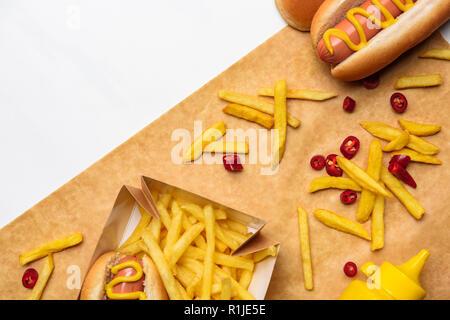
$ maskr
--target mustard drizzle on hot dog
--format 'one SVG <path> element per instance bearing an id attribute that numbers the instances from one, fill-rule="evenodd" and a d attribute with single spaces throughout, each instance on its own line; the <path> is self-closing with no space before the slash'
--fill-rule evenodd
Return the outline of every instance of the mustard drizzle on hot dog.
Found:
<path id="1" fill-rule="evenodd" d="M 133 299 L 146 300 L 146 294 L 141 291 L 132 292 L 128 293 L 115 293 L 112 291 L 114 286 L 119 283 L 124 282 L 133 282 L 139 280 L 143 275 L 142 268 L 138 262 L 134 261 L 127 261 L 116 265 L 110 268 L 112 274 L 117 274 L 121 270 L 125 268 L 131 267 L 136 270 L 136 274 L 132 276 L 123 277 L 119 277 L 115 278 L 105 285 L 106 294 L 110 299 L 115 300 L 123 300 L 127 299 L 131 300 Z"/>
<path id="2" fill-rule="evenodd" d="M 365 33 L 361 24 L 355 16 L 356 13 L 363 16 L 378 27 L 384 29 L 390 26 L 396 22 L 398 18 L 394 18 L 387 8 L 382 5 L 379 0 L 371 0 L 372 4 L 378 8 L 385 18 L 385 21 L 381 21 L 371 14 L 365 9 L 358 7 L 350 9 L 345 16 L 354 26 L 359 36 L 360 40 L 359 45 L 352 42 L 349 36 L 345 31 L 335 28 L 331 28 L 325 31 L 323 37 L 326 47 L 331 54 L 334 55 L 334 50 L 331 44 L 330 36 L 333 36 L 338 38 L 345 42 L 348 47 L 353 51 L 357 51 L 367 46 L 367 39 Z M 399 0 L 391 0 L 403 13 L 407 11 L 414 6 L 413 0 L 405 0 L 405 4 Z"/>

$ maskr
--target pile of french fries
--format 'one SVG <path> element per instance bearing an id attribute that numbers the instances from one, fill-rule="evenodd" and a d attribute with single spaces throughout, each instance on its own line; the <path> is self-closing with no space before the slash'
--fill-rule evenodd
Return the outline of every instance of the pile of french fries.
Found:
<path id="1" fill-rule="evenodd" d="M 19 256 L 19 262 L 21 265 L 25 265 L 42 258 L 47 257 L 43 264 L 37 281 L 30 294 L 27 300 L 39 300 L 42 295 L 54 269 L 54 265 L 53 254 L 77 245 L 82 242 L 83 238 L 81 233 L 75 233 L 68 237 L 52 241 L 30 251 L 24 253 Z"/>
<path id="2" fill-rule="evenodd" d="M 283 79 L 276 82 L 273 88 L 262 87 L 258 91 L 258 95 L 272 97 L 274 98 L 274 104 L 264 99 L 230 91 L 220 90 L 217 95 L 222 99 L 230 103 L 223 110 L 224 113 L 256 123 L 268 129 L 275 129 L 275 133 L 272 151 L 272 169 L 276 168 L 280 162 L 284 154 L 287 130 L 288 125 L 294 128 L 300 127 L 301 121 L 291 114 L 287 112 L 287 98 L 317 101 L 323 101 L 337 96 L 336 93 L 312 90 L 287 89 L 286 84 L 286 80 Z"/>
<path id="3" fill-rule="evenodd" d="M 402 182 L 389 172 L 382 162 L 384 152 L 393 152 L 393 156 L 400 154 L 410 156 L 410 161 L 432 164 L 442 164 L 440 160 L 433 155 L 439 152 L 439 148 L 420 137 L 433 135 L 441 131 L 441 126 L 432 124 L 424 124 L 402 119 L 397 120 L 403 131 L 379 122 L 361 122 L 361 126 L 376 137 L 389 141 L 387 145 L 382 147 L 381 142 L 375 139 L 370 143 L 367 169 L 364 170 L 350 160 L 343 157 L 337 157 L 338 164 L 349 178 L 325 176 L 313 179 L 310 186 L 310 193 L 331 188 L 361 192 L 356 218 L 357 222 L 324 209 L 316 209 L 313 214 L 323 224 L 334 229 L 354 235 L 371 242 L 371 251 L 378 250 L 384 248 L 384 220 L 385 198 L 392 198 L 392 193 L 400 201 L 411 215 L 417 220 L 421 219 L 425 211 L 421 204 L 414 198 L 404 186 Z M 300 243 L 305 285 L 306 290 L 312 290 L 313 286 L 307 214 L 303 208 L 298 207 Z M 361 223 L 366 222 L 371 217 L 371 229 L 370 234 Z"/>
<path id="4" fill-rule="evenodd" d="M 211 205 L 201 206 L 172 198 L 170 194 L 158 194 L 152 191 L 152 196 L 156 203 L 160 219 L 154 218 L 140 206 L 141 218 L 133 233 L 117 250 L 123 254 L 140 256 L 144 253 L 151 257 L 160 275 L 170 299 L 177 300 L 188 300 L 197 299 L 206 300 L 255 299 L 248 291 L 252 278 L 255 264 L 269 256 L 275 256 L 277 252 L 276 247 L 272 246 L 257 252 L 243 256 L 232 256 L 231 253 L 243 244 L 252 235 L 244 224 L 227 217 L 227 213 L 223 210 L 215 208 Z"/>

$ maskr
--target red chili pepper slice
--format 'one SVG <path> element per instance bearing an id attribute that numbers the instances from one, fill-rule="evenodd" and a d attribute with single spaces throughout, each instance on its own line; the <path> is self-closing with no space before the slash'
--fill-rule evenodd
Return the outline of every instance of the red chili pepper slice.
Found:
<path id="1" fill-rule="evenodd" d="M 394 162 L 395 162 L 399 163 L 402 167 L 406 169 L 409 164 L 410 160 L 410 157 L 407 155 L 394 155 L 391 159 L 389 163 L 390 164 Z"/>
<path id="2" fill-rule="evenodd" d="M 397 162 L 391 162 L 389 165 L 388 169 L 392 174 L 405 183 L 409 185 L 414 188 L 418 187 L 417 186 L 416 183 L 409 173 L 408 173 L 404 167 Z"/>
<path id="3" fill-rule="evenodd" d="M 341 145 L 340 150 L 344 157 L 348 159 L 352 159 L 355 156 L 359 149 L 360 145 L 360 143 L 359 139 L 353 136 L 348 136 L 343 142 Z"/>
<path id="4" fill-rule="evenodd" d="M 355 263 L 350 261 L 344 265 L 344 266 L 343 270 L 345 274 L 349 277 L 354 277 L 357 273 L 357 267 Z"/>
<path id="5" fill-rule="evenodd" d="M 349 113 L 353 112 L 356 104 L 355 100 L 354 100 L 348 96 L 344 99 L 343 103 L 343 107 L 344 111 L 349 112 Z"/>
<path id="6" fill-rule="evenodd" d="M 316 155 L 311 158 L 310 163 L 311 167 L 315 170 L 320 170 L 324 168 L 325 166 L 325 158 L 321 155 Z"/>
<path id="7" fill-rule="evenodd" d="M 345 204 L 350 204 L 354 203 L 357 199 L 357 194 L 355 191 L 351 190 L 345 190 L 345 191 L 341 193 L 340 198 L 342 203 Z"/>
<path id="8" fill-rule="evenodd" d="M 223 163 L 226 170 L 232 172 L 242 171 L 243 169 L 243 167 L 240 161 L 240 159 L 238 155 L 234 154 L 230 155 L 224 155 L 223 158 Z"/>
<path id="9" fill-rule="evenodd" d="M 406 97 L 402 94 L 398 92 L 397 92 L 393 94 L 392 95 L 390 99 L 390 103 L 395 112 L 399 113 L 403 113 L 406 109 L 408 105 L 408 103 Z"/>
<path id="10" fill-rule="evenodd" d="M 343 170 L 338 166 L 336 158 L 338 156 L 335 154 L 331 154 L 327 156 L 325 161 L 326 169 L 327 173 L 331 176 L 334 176 L 339 177 L 343 175 Z"/>
<path id="11" fill-rule="evenodd" d="M 27 288 L 32 289 L 35 285 L 38 279 L 38 273 L 35 269 L 31 268 L 29 268 L 25 270 L 25 271 L 22 278 L 22 283 L 25 288 Z"/>
<path id="12" fill-rule="evenodd" d="M 376 88 L 379 84 L 380 81 L 379 74 L 380 73 L 376 73 L 364 79 L 362 79 L 362 83 L 365 88 L 368 89 L 372 89 Z"/>

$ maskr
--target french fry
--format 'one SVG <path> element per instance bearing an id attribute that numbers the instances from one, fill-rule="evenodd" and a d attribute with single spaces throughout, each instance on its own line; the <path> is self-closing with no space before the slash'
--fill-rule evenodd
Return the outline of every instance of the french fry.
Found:
<path id="1" fill-rule="evenodd" d="M 239 280 L 239 284 L 245 289 L 247 290 L 251 282 L 253 275 L 253 271 L 248 270 L 244 269 L 245 270 L 242 270 Z"/>
<path id="2" fill-rule="evenodd" d="M 348 189 L 356 191 L 362 191 L 361 187 L 355 182 L 351 179 L 343 177 L 332 177 L 325 176 L 323 177 L 319 177 L 312 180 L 310 186 L 309 193 L 313 193 L 317 191 L 326 189 L 331 188 L 346 190 Z"/>
<path id="3" fill-rule="evenodd" d="M 366 240 L 371 240 L 370 234 L 366 231 L 362 225 L 358 223 L 336 214 L 330 211 L 322 209 L 318 209 L 314 211 L 314 216 L 321 222 L 327 226 L 337 230 L 351 234 L 362 238 Z"/>
<path id="4" fill-rule="evenodd" d="M 267 257 L 272 256 L 272 257 L 276 256 L 277 252 L 277 250 L 276 246 L 273 245 L 269 247 L 262 250 L 258 251 L 253 254 L 253 260 L 255 263 L 259 262 L 263 260 Z"/>
<path id="5" fill-rule="evenodd" d="M 142 235 L 143 240 L 145 244 L 142 248 L 152 259 L 156 266 L 160 275 L 167 292 L 171 300 L 182 300 L 183 298 L 178 288 L 175 277 L 174 277 L 167 261 L 165 257 L 158 244 L 156 243 L 151 234 L 149 230 L 145 230 Z"/>
<path id="6" fill-rule="evenodd" d="M 400 150 L 406 146 L 409 142 L 410 138 L 410 134 L 407 130 L 403 130 L 402 133 L 383 147 L 383 151 L 388 152 Z"/>
<path id="7" fill-rule="evenodd" d="M 205 225 L 207 246 L 204 260 L 204 264 L 202 282 L 202 291 L 201 300 L 210 300 L 211 296 L 212 277 L 213 271 L 214 262 L 215 234 L 215 220 L 214 213 L 213 209 L 211 205 L 207 205 L 204 209 Z"/>
<path id="8" fill-rule="evenodd" d="M 216 238 L 215 241 L 215 246 L 218 251 L 223 253 L 224 252 L 229 248 L 223 243 L 223 242 Z"/>
<path id="9" fill-rule="evenodd" d="M 320 101 L 327 100 L 333 98 L 337 96 L 337 94 L 332 92 L 319 91 L 315 90 L 295 89 L 287 89 L 287 98 L 299 99 L 303 100 Z M 263 96 L 269 96 L 274 97 L 274 88 L 266 87 L 262 87 L 258 89 L 258 95 Z"/>
<path id="10" fill-rule="evenodd" d="M 384 244 L 384 218 L 385 200 L 383 196 L 377 195 L 375 200 L 375 204 L 373 209 L 371 221 L 371 235 L 372 239 L 371 244 L 371 250 L 374 251 L 383 248 Z"/>
<path id="11" fill-rule="evenodd" d="M 405 130 L 406 130 L 411 134 L 418 136 L 428 136 L 433 135 L 437 133 L 441 130 L 441 126 L 439 125 L 425 124 L 409 121 L 404 119 L 398 119 L 398 122 L 401 127 Z"/>
<path id="12" fill-rule="evenodd" d="M 172 248 L 171 254 L 169 258 L 169 266 L 174 266 L 179 259 L 194 240 L 204 229 L 205 227 L 203 223 L 198 223 L 194 225 L 183 234 L 174 245 Z"/>
<path id="13" fill-rule="evenodd" d="M 169 207 L 170 203 L 171 199 L 172 201 L 172 196 L 170 194 L 166 193 L 164 194 L 162 194 L 159 201 L 161 202 L 164 207 L 165 208 L 167 209 Z"/>
<path id="14" fill-rule="evenodd" d="M 155 219 L 152 219 L 147 227 L 148 230 L 152 233 L 153 237 L 158 244 L 160 241 L 161 230 L 161 226 L 162 224 L 160 219 Z"/>
<path id="15" fill-rule="evenodd" d="M 163 251 L 167 261 L 172 254 L 173 247 L 178 240 L 180 235 L 182 224 L 183 216 L 183 212 L 179 207 L 177 202 L 173 200 L 171 209 L 172 207 L 173 216 L 170 227 L 167 234 L 167 241 Z"/>
<path id="16" fill-rule="evenodd" d="M 427 155 L 422 154 L 410 149 L 404 148 L 404 149 L 391 153 L 394 155 L 406 155 L 410 157 L 410 161 L 416 162 L 420 162 L 430 164 L 442 164 L 442 161 L 436 157 L 435 156 Z"/>
<path id="17" fill-rule="evenodd" d="M 204 216 L 203 209 L 199 206 L 195 204 L 191 203 L 183 203 L 180 205 L 181 209 L 182 209 L 194 216 L 198 221 L 204 222 Z"/>
<path id="18" fill-rule="evenodd" d="M 50 242 L 35 249 L 24 253 L 19 256 L 19 262 L 21 265 L 25 265 L 33 261 L 37 260 L 41 258 L 50 255 L 48 254 L 59 252 L 65 249 L 76 245 L 82 242 L 83 238 L 81 233 L 75 233 L 70 236 L 66 238 L 60 239 Z"/>
<path id="19" fill-rule="evenodd" d="M 381 186 L 371 177 L 363 170 L 358 166 L 351 161 L 341 156 L 337 156 L 336 158 L 339 165 L 345 173 L 363 188 L 373 192 L 384 196 L 392 199 L 392 196 L 385 188 Z"/>
<path id="20" fill-rule="evenodd" d="M 247 142 L 243 142 L 223 141 L 216 141 L 211 143 L 205 147 L 204 152 L 217 153 L 231 153 L 248 154 L 249 150 L 249 146 Z"/>
<path id="21" fill-rule="evenodd" d="M 284 155 L 286 138 L 287 111 L 286 106 L 286 80 L 282 80 L 276 81 L 274 91 L 274 100 L 275 104 L 274 113 L 274 125 L 275 133 L 272 152 L 272 169 L 276 168 L 279 164 Z"/>
<path id="22" fill-rule="evenodd" d="M 248 230 L 247 226 L 239 222 L 229 219 L 228 218 L 226 222 L 229 228 L 229 229 L 242 234 L 247 236 Z"/>
<path id="23" fill-rule="evenodd" d="M 135 255 L 142 251 L 142 245 L 143 241 L 141 240 L 139 240 L 125 246 L 121 246 L 121 247 L 117 249 L 117 251 L 125 255 Z"/>
<path id="24" fill-rule="evenodd" d="M 312 290 L 314 286 L 313 285 L 313 276 L 311 258 L 310 251 L 309 230 L 307 214 L 305 210 L 301 207 L 297 207 L 298 214 L 299 234 L 300 245 L 302 261 L 303 272 L 304 278 L 304 286 L 306 290 Z"/>
<path id="25" fill-rule="evenodd" d="M 227 214 L 224 210 L 220 209 L 214 209 L 215 220 L 226 220 L 227 218 Z"/>
<path id="26" fill-rule="evenodd" d="M 28 297 L 27 299 L 30 300 L 40 300 L 40 299 L 49 279 L 52 273 L 54 268 L 54 264 L 53 260 L 52 253 L 49 253 L 42 267 L 37 281 L 31 293 Z"/>
<path id="27" fill-rule="evenodd" d="M 231 279 L 227 277 L 222 279 L 222 287 L 221 296 L 221 300 L 230 300 L 231 298 Z"/>
<path id="28" fill-rule="evenodd" d="M 226 132 L 226 126 L 224 122 L 219 122 L 206 129 L 192 144 L 188 150 L 187 150 L 183 156 L 183 161 L 188 162 L 193 161 L 200 157 L 203 152 L 205 147 L 212 142 L 217 140 L 223 136 Z"/>
<path id="29" fill-rule="evenodd" d="M 247 300 L 255 300 L 255 298 L 243 287 L 234 279 L 230 278 L 232 284 L 232 288 L 234 288 L 237 292 L 237 294 L 240 299 Z M 215 265 L 214 268 L 215 273 L 216 273 L 221 277 L 228 277 L 227 273 Z"/>
<path id="30" fill-rule="evenodd" d="M 157 202 L 156 206 L 162 223 L 167 230 L 170 229 L 171 223 L 171 218 L 163 202 L 161 200 Z"/>
<path id="31" fill-rule="evenodd" d="M 395 89 L 419 88 L 427 87 L 438 86 L 442 84 L 442 79 L 440 74 L 428 74 L 430 75 L 408 76 L 398 78 L 395 84 Z"/>
<path id="32" fill-rule="evenodd" d="M 259 124 L 267 129 L 271 129 L 273 127 L 274 121 L 273 117 L 267 114 L 249 107 L 237 104 L 231 104 L 227 105 L 222 111 L 227 114 Z"/>
<path id="33" fill-rule="evenodd" d="M 226 237 L 232 239 L 237 242 L 239 246 L 243 243 L 248 240 L 249 236 L 245 235 L 242 234 L 229 229 L 226 229 L 222 228 L 222 231 Z"/>
<path id="34" fill-rule="evenodd" d="M 370 176 L 377 182 L 380 178 L 380 173 L 382 162 L 383 155 L 380 141 L 374 138 L 371 142 L 369 149 L 368 163 L 366 173 Z M 364 188 L 361 193 L 356 219 L 357 221 L 362 222 L 367 221 L 373 209 L 375 203 L 376 195 L 370 191 Z"/>
<path id="35" fill-rule="evenodd" d="M 396 138 L 401 134 L 401 130 L 392 127 L 383 123 L 379 122 L 366 121 L 359 123 L 363 128 L 373 135 L 379 138 L 390 141 Z M 439 148 L 431 143 L 423 139 L 412 134 L 410 134 L 410 139 L 407 147 L 423 154 L 429 155 L 433 155 L 439 152 Z"/>
<path id="36" fill-rule="evenodd" d="M 138 224 L 131 235 L 130 236 L 119 248 L 120 249 L 126 247 L 131 244 L 137 241 L 141 238 L 142 233 L 151 221 L 152 217 L 146 210 L 139 205 L 138 204 L 139 211 L 141 215 L 141 217 Z"/>
<path id="37" fill-rule="evenodd" d="M 221 90 L 218 92 L 218 96 L 222 99 L 229 102 L 247 106 L 267 114 L 274 115 L 275 105 L 263 99 L 258 98 L 250 96 L 243 94 Z M 295 128 L 300 127 L 301 121 L 297 119 L 289 113 L 287 115 L 287 122 L 291 127 Z"/>
<path id="38" fill-rule="evenodd" d="M 198 281 L 200 279 L 197 275 L 197 274 L 192 271 L 186 267 L 186 266 L 178 264 L 174 266 L 175 271 L 176 269 L 175 276 L 180 282 L 184 287 L 187 287 L 194 282 Z"/>
<path id="39" fill-rule="evenodd" d="M 444 60 L 450 60 L 450 50 L 448 49 L 429 49 L 418 56 L 421 58 L 428 58 Z"/>
<path id="40" fill-rule="evenodd" d="M 232 256 L 218 252 L 214 252 L 214 263 L 224 266 L 235 268 L 239 268 L 248 270 L 252 271 L 254 267 L 254 262 L 248 258 Z M 184 253 L 183 257 L 195 259 L 200 260 L 204 260 L 206 251 L 192 246 L 189 246 Z"/>
<path id="41" fill-rule="evenodd" d="M 187 293 L 185 289 L 180 283 L 180 282 L 175 279 L 176 283 L 177 286 L 182 298 L 182 300 L 190 300 L 193 298 L 190 298 L 190 297 Z"/>
<path id="42" fill-rule="evenodd" d="M 239 243 L 235 240 L 226 235 L 223 228 L 222 229 L 218 223 L 216 223 L 215 226 L 215 234 L 217 238 L 228 246 L 231 250 L 235 250 L 239 247 Z"/>
<path id="43" fill-rule="evenodd" d="M 382 166 L 381 171 L 381 179 L 387 187 L 399 200 L 405 207 L 412 216 L 417 219 L 421 219 L 426 210 L 420 205 L 420 204 L 406 189 L 403 185 L 396 177 L 391 174 L 385 166 Z"/>

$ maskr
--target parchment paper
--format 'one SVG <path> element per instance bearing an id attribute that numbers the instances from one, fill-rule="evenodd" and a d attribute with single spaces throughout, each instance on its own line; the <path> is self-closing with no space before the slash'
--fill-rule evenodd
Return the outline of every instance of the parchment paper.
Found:
<path id="1" fill-rule="evenodd" d="M 429 299 L 450 299 L 450 237 L 448 231 L 450 220 L 447 210 L 450 206 L 448 191 L 450 186 L 449 127 L 450 123 L 448 109 L 450 64 L 445 61 L 418 59 L 417 55 L 425 49 L 433 47 L 448 48 L 446 41 L 437 33 L 424 43 L 406 54 L 381 74 L 381 83 L 376 90 L 367 90 L 357 83 L 347 84 L 334 79 L 329 74 L 328 67 L 317 60 L 312 49 L 308 33 L 302 33 L 287 27 L 106 156 L 33 207 L 0 231 L 1 268 L 0 281 L 0 299 L 19 299 L 27 297 L 30 291 L 22 287 L 21 278 L 24 268 L 17 263 L 19 254 L 46 242 L 80 231 L 84 236 L 83 245 L 55 254 L 55 269 L 43 299 L 72 299 L 77 297 L 77 290 L 68 290 L 66 286 L 67 275 L 66 270 L 69 265 L 79 265 L 83 278 L 99 237 L 117 194 L 123 184 L 138 186 L 140 175 L 147 175 L 268 221 L 263 234 L 281 242 L 281 249 L 266 299 L 336 299 L 351 280 L 341 271 L 345 262 L 351 259 L 360 266 L 368 260 L 379 264 L 385 260 L 398 264 L 403 263 L 424 247 L 432 252 L 420 279 Z M 395 198 L 387 201 L 385 219 L 385 249 L 371 254 L 369 242 L 331 229 L 323 225 L 312 216 L 312 211 L 317 208 L 328 209 L 350 218 L 355 219 L 357 205 L 345 206 L 339 202 L 339 191 L 329 190 L 309 195 L 308 188 L 311 180 L 326 173 L 313 171 L 309 166 L 309 159 L 316 154 L 339 153 L 339 145 L 346 136 L 355 135 L 361 140 L 361 148 L 354 161 L 365 168 L 369 142 L 373 137 L 361 128 L 357 122 L 364 120 L 380 121 L 396 126 L 398 117 L 424 122 L 442 124 L 442 132 L 426 139 L 442 148 L 438 156 L 444 164 L 440 166 L 413 163 L 408 169 L 418 184 L 417 190 L 408 189 L 428 211 L 421 221 L 416 221 Z M 223 120 L 229 128 L 260 128 L 256 125 L 224 114 L 220 110 L 227 104 L 216 97 L 218 89 L 226 89 L 254 95 L 260 86 L 273 86 L 274 81 L 286 78 L 289 88 L 328 90 L 337 92 L 340 97 L 324 102 L 288 101 L 288 111 L 303 121 L 299 129 L 288 128 L 286 149 L 278 174 L 271 176 L 260 175 L 261 164 L 247 165 L 242 173 L 234 174 L 225 171 L 222 165 L 176 165 L 171 160 L 171 150 L 176 143 L 170 140 L 173 129 L 184 128 L 192 132 L 194 120 L 202 120 L 206 126 Z M 444 85 L 434 88 L 404 90 L 409 102 L 408 112 L 400 116 L 391 111 L 389 100 L 397 76 L 441 72 Z M 315 289 L 310 292 L 304 290 L 298 239 L 296 205 L 302 205 L 309 213 L 312 258 Z M 357 101 L 356 110 L 351 115 L 342 111 L 342 101 L 347 94 Z M 40 269 L 40 261 L 30 265 Z"/>

